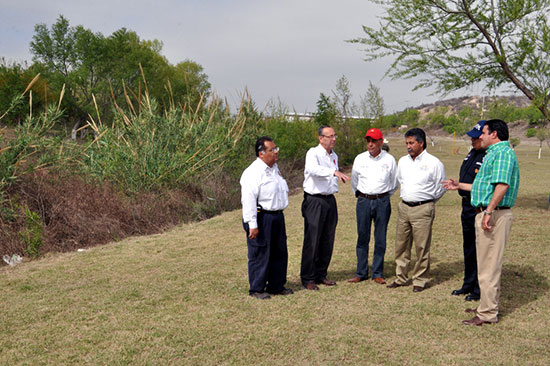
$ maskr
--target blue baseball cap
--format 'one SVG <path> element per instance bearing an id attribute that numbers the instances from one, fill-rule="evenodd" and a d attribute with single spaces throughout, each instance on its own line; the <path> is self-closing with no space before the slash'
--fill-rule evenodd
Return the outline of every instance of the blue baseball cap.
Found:
<path id="1" fill-rule="evenodd" d="M 485 120 L 481 120 L 473 127 L 471 131 L 467 132 L 467 135 L 473 138 L 478 138 L 482 135 L 482 131 L 484 126 L 486 122 Z"/>

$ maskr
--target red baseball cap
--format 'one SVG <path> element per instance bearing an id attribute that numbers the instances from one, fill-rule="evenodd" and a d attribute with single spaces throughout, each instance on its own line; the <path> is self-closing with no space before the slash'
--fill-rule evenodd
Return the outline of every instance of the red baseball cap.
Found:
<path id="1" fill-rule="evenodd" d="M 370 137 L 376 140 L 383 139 L 383 137 L 382 133 L 379 129 L 375 128 L 372 128 L 368 130 L 365 136 L 365 140 L 368 137 Z"/>

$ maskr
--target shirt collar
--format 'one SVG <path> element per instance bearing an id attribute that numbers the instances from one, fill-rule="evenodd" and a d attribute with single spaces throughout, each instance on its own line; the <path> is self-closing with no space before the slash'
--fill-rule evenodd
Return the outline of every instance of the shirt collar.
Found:
<path id="1" fill-rule="evenodd" d="M 385 152 L 387 151 L 381 150 L 379 154 L 375 157 L 374 157 L 370 154 L 371 153 L 367 151 L 368 153 L 369 158 L 374 160 L 378 160 L 382 158 L 383 154 L 387 153 Z"/>
<path id="2" fill-rule="evenodd" d="M 501 141 L 499 142 L 491 145 L 487 148 L 487 152 L 498 149 L 506 147 L 509 147 L 509 141 Z"/>
<path id="3" fill-rule="evenodd" d="M 320 143 L 318 146 L 318 149 L 322 150 L 326 155 L 330 156 L 334 151 L 333 149 L 331 153 L 329 153 Z"/>
<path id="4" fill-rule="evenodd" d="M 410 154 L 407 154 L 408 157 L 411 161 L 421 161 L 423 156 L 424 156 L 426 152 L 427 154 L 427 150 L 425 149 L 413 160 L 412 157 L 411 158 Z"/>

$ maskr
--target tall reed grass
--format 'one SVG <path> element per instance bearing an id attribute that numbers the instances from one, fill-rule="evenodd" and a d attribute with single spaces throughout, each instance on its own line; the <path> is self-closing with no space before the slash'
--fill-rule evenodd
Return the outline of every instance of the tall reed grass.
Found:
<path id="1" fill-rule="evenodd" d="M 108 180 L 120 188 L 129 192 L 147 191 L 168 188 L 174 188 L 197 180 L 216 176 L 222 169 L 231 167 L 231 160 L 246 154 L 250 149 L 260 127 L 259 115 L 250 112 L 250 100 L 244 99 L 237 114 L 233 116 L 218 98 L 207 103 L 204 99 L 192 109 L 186 106 L 172 104 L 168 110 L 160 111 L 157 102 L 146 94 L 138 103 L 138 108 L 134 107 L 135 102 L 127 96 L 128 107 L 124 109 L 115 104 L 114 118 L 110 125 L 90 116 L 88 125 L 94 132 L 95 139 L 83 149 L 82 165 L 86 173 L 100 180 Z"/>

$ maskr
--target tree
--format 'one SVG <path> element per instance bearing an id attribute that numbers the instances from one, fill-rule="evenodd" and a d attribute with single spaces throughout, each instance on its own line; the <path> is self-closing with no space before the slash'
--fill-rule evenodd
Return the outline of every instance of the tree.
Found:
<path id="1" fill-rule="evenodd" d="M 386 12 L 381 18 L 379 29 L 363 26 L 366 37 L 350 40 L 366 46 L 365 52 L 367 61 L 389 56 L 396 57 L 386 73 L 393 79 L 423 77 L 415 89 L 434 86 L 437 92 L 445 94 L 452 91 L 482 83 L 491 90 L 501 86 L 511 86 L 521 91 L 542 113 L 548 122 L 550 118 L 549 108 L 550 94 L 550 26 L 548 20 L 550 0 L 503 0 L 499 1 L 453 0 L 371 0 L 385 6 Z"/>
<path id="2" fill-rule="evenodd" d="M 319 126 L 326 125 L 332 125 L 336 123 L 338 116 L 338 111 L 336 107 L 330 99 L 330 98 L 323 93 L 321 93 L 319 98 L 317 102 L 317 111 L 315 114 L 315 119 Z"/>
<path id="3" fill-rule="evenodd" d="M 174 103 L 190 104 L 193 109 L 200 105 L 203 97 L 209 97 L 210 86 L 201 66 L 193 61 L 187 60 L 174 66 L 161 54 L 162 42 L 155 40 L 143 40 L 133 31 L 122 28 L 107 37 L 80 26 L 71 27 L 68 20 L 61 15 L 50 29 L 44 24 L 37 24 L 31 45 L 35 66 L 49 82 L 53 89 L 59 91 L 65 86 L 64 108 L 75 123 L 74 131 L 91 115 L 96 115 L 96 105 L 102 118 L 108 119 L 112 111 L 113 99 L 119 106 L 127 106 L 133 110 L 139 110 L 144 92 L 148 92 L 149 96 L 156 99 L 161 108 L 167 108 Z"/>
<path id="4" fill-rule="evenodd" d="M 335 90 L 332 90 L 334 101 L 334 105 L 336 105 L 345 122 L 347 120 L 349 115 L 350 109 L 350 103 L 352 94 L 351 93 L 350 84 L 345 75 L 341 75 L 343 76 L 337 81 Z"/>
<path id="5" fill-rule="evenodd" d="M 369 87 L 365 95 L 361 96 L 360 105 L 360 111 L 363 116 L 372 120 L 376 123 L 380 123 L 384 115 L 385 111 L 384 101 L 380 93 L 380 89 L 376 86 L 369 80 Z"/>

